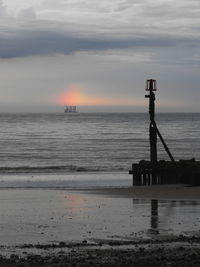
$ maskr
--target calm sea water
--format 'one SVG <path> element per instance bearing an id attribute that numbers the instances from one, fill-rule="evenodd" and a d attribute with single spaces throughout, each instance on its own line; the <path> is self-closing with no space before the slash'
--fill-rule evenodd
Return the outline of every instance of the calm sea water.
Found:
<path id="1" fill-rule="evenodd" d="M 148 125 L 148 114 L 141 114 L 129 113 L 119 114 L 102 113 L 94 114 L 79 113 L 75 114 L 0 114 L 0 173 L 7 173 L 11 174 L 18 173 L 63 173 L 86 172 L 128 172 L 133 162 L 137 162 L 142 159 L 149 160 Z M 156 119 L 158 126 L 172 153 L 176 159 L 186 159 L 194 157 L 199 160 L 200 158 L 200 114 L 158 114 Z M 160 159 L 169 159 L 159 142 L 158 147 Z"/>

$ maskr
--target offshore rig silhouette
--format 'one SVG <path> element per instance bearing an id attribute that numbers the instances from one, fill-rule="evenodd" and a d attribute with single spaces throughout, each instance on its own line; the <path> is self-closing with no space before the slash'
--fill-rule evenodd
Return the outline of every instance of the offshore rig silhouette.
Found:
<path id="1" fill-rule="evenodd" d="M 133 186 L 140 185 L 148 185 L 171 184 L 187 184 L 196 186 L 200 186 L 200 161 L 195 161 L 194 157 L 190 160 L 183 160 L 175 161 L 173 156 L 170 151 L 164 139 L 158 129 L 155 119 L 155 91 L 157 90 L 156 85 L 156 80 L 151 79 L 146 81 L 146 90 L 150 93 L 144 97 L 149 98 L 149 113 L 150 119 L 149 132 L 150 154 L 150 161 L 142 160 L 136 164 L 132 164 L 132 168 L 128 173 L 133 175 Z M 162 160 L 158 161 L 157 156 L 157 136 L 159 138 L 164 147 L 164 148 L 170 159 L 169 161 Z"/>

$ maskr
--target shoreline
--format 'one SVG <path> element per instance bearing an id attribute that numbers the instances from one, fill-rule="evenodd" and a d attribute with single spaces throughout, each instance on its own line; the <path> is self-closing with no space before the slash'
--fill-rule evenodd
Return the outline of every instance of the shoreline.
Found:
<path id="1" fill-rule="evenodd" d="M 56 191 L 71 192 L 83 194 L 101 195 L 107 197 L 121 198 L 144 199 L 153 200 L 151 199 L 162 200 L 200 200 L 200 186 L 196 187 L 195 186 L 181 185 L 165 185 L 143 186 L 120 186 L 116 187 L 110 186 L 104 187 L 98 186 L 100 187 L 91 186 L 93 187 L 75 187 L 55 186 L 46 187 L 46 186 L 41 187 L 39 186 L 25 186 L 12 186 L 0 187 L 0 191 L 13 190 L 33 190 Z"/>
<path id="2" fill-rule="evenodd" d="M 87 173 L 83 172 L 77 173 L 55 174 L 48 174 L 6 174 L 0 175 L 0 190 L 18 190 L 22 189 L 27 190 L 52 190 L 75 191 L 82 193 L 110 196 L 114 197 L 148 199 L 152 199 L 191 200 L 200 200 L 200 186 L 192 186 L 181 184 L 162 185 L 144 186 L 132 186 L 132 177 L 124 172 L 106 172 L 102 173 L 96 172 L 91 172 Z"/>

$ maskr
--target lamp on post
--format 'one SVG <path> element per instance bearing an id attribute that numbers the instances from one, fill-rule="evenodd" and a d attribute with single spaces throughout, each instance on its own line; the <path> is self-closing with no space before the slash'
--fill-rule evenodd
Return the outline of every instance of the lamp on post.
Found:
<path id="1" fill-rule="evenodd" d="M 157 90 L 156 81 L 157 80 L 150 79 L 146 81 L 146 91 L 156 91 Z"/>

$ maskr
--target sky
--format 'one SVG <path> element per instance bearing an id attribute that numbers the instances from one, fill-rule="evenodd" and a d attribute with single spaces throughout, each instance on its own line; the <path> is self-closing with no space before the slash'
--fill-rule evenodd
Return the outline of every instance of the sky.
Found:
<path id="1" fill-rule="evenodd" d="M 200 67 L 200 0 L 100 0 L 0 0 L 0 112 L 63 112 L 65 105 L 78 105 L 81 112 L 95 111 L 146 112 L 148 103 L 144 97 L 145 93 L 145 83 L 147 79 L 156 79 L 158 89 L 156 93 L 157 103 L 157 111 L 162 112 L 200 112 Z"/>

